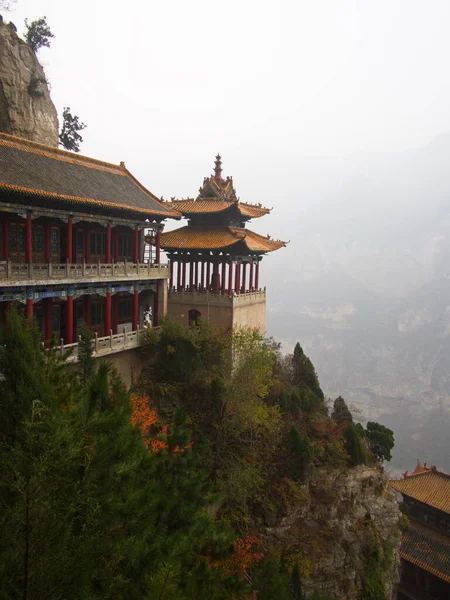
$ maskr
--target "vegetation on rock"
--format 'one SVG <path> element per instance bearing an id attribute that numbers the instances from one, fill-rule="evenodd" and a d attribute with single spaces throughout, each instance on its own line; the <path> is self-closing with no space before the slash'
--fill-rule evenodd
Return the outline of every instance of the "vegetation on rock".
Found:
<path id="1" fill-rule="evenodd" d="M 46 20 L 45 16 L 28 23 L 27 18 L 25 21 L 26 30 L 25 35 L 25 40 L 35 54 L 42 47 L 50 47 L 50 40 L 54 37 Z"/>
<path id="2" fill-rule="evenodd" d="M 78 132 L 86 128 L 86 125 L 80 121 L 78 116 L 72 115 L 70 107 L 65 107 L 63 111 L 63 122 L 59 136 L 59 143 L 67 150 L 73 151 L 78 153 L 80 145 L 83 141 L 82 137 Z"/>

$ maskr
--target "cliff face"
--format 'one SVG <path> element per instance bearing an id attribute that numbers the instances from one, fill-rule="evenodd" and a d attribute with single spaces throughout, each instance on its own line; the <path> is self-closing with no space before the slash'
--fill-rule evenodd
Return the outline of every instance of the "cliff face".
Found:
<path id="1" fill-rule="evenodd" d="M 395 494 L 388 488 L 385 475 L 378 469 L 363 466 L 335 472 L 323 469 L 314 471 L 309 481 L 301 487 L 298 503 L 282 521 L 274 526 L 266 529 L 267 540 L 271 545 L 280 546 L 292 557 L 292 562 L 300 565 L 303 576 L 303 586 L 308 597 L 313 592 L 320 592 L 325 597 L 349 600 L 358 600 L 365 597 L 364 589 L 369 585 L 373 591 L 376 579 L 384 590 L 385 598 L 391 598 L 393 586 L 398 579 L 398 572 L 400 537 L 399 520 L 401 514 Z"/>
<path id="2" fill-rule="evenodd" d="M 50 97 L 49 91 L 44 72 L 34 53 L 28 45 L 18 37 L 12 26 L 0 21 L 0 131 L 27 139 L 56 147 L 58 143 L 58 122 L 56 109 Z"/>

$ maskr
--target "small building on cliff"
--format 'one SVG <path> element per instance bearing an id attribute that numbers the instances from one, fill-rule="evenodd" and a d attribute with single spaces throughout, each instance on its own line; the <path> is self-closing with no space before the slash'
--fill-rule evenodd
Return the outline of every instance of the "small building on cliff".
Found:
<path id="1" fill-rule="evenodd" d="M 401 579 L 398 589 L 397 600 L 448 600 L 450 596 L 450 475 L 438 470 L 435 466 L 429 467 L 418 462 L 417 467 L 411 475 L 405 474 L 402 480 L 390 480 L 390 486 L 402 495 L 410 522 L 409 527 L 403 532 L 400 552 L 401 562 Z"/>
<path id="2" fill-rule="evenodd" d="M 168 303 L 168 316 L 187 325 L 200 318 L 226 329 L 231 329 L 238 324 L 256 328 L 264 333 L 266 329 L 266 290 L 261 288 L 259 282 L 261 260 L 266 254 L 286 246 L 285 242 L 255 233 L 246 227 L 247 221 L 267 215 L 271 210 L 260 205 L 241 202 L 237 197 L 232 177 L 222 177 L 221 156 L 216 155 L 214 175 L 205 178 L 196 198 L 174 200 L 164 205 L 188 218 L 188 226 L 161 234 L 161 246 L 167 253 L 170 260 L 170 279 Z"/>
<path id="3" fill-rule="evenodd" d="M 167 280 L 170 274 L 169 265 L 161 263 L 160 250 L 162 223 L 167 217 L 180 218 L 179 214 L 161 201 L 132 176 L 123 163 L 115 165 L 9 135 L 0 132 L 0 327 L 4 324 L 8 307 L 12 304 L 22 307 L 28 317 L 35 317 L 41 329 L 43 343 L 54 337 L 61 343 L 61 352 L 76 347 L 81 326 L 86 325 L 95 335 L 95 353 L 100 354 L 118 352 L 139 345 L 139 331 L 143 326 L 146 312 L 152 312 L 154 326 L 167 309 Z M 154 252 L 144 253 L 144 231 L 151 230 L 154 241 Z"/>

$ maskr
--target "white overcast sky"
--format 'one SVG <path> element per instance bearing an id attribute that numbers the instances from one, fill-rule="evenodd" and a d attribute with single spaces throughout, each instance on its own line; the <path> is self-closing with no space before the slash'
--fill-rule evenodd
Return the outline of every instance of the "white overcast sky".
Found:
<path id="1" fill-rule="evenodd" d="M 117 163 L 123 159 L 131 171 L 158 196 L 192 196 L 212 169 L 214 155 L 219 151 L 223 157 L 225 175 L 233 175 L 240 199 L 253 202 L 271 198 L 276 211 L 276 196 L 285 183 L 285 164 L 294 164 L 297 157 L 334 155 L 341 156 L 361 151 L 396 151 L 427 145 L 435 136 L 450 131 L 450 34 L 450 0 L 228 0 L 224 3 L 204 0 L 17 0 L 16 8 L 4 17 L 15 22 L 21 34 L 25 16 L 32 20 L 45 14 L 55 36 L 51 48 L 38 51 L 51 84 L 53 100 L 59 111 L 67 105 L 87 124 L 81 153 Z"/>

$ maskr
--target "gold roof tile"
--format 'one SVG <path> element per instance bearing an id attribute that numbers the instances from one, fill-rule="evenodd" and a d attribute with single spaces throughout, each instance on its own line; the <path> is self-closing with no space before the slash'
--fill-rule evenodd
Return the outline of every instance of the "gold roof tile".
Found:
<path id="1" fill-rule="evenodd" d="M 412 475 L 408 475 L 399 480 L 390 480 L 389 485 L 396 490 L 418 501 L 450 514 L 450 475 L 442 472 L 433 467 L 424 471 Z"/>

